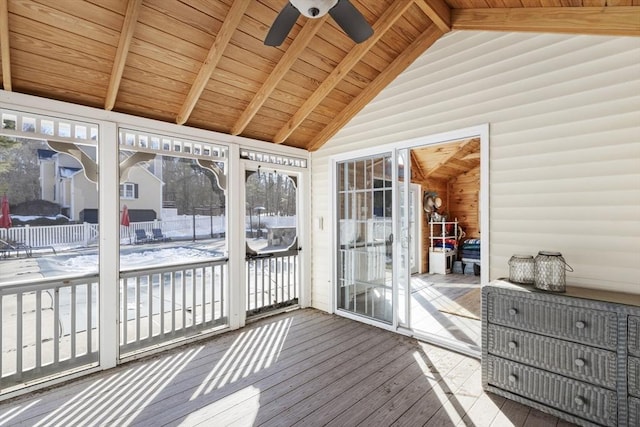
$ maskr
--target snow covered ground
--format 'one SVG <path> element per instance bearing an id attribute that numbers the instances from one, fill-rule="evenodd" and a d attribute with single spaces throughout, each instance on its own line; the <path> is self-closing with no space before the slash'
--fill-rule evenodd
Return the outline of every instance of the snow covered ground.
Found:
<path id="1" fill-rule="evenodd" d="M 99 258 L 97 248 L 82 248 L 81 250 L 63 251 L 55 255 L 51 253 L 37 255 L 31 258 L 8 258 L 0 260 L 0 287 L 4 284 L 64 276 L 81 276 L 93 273 L 97 274 Z M 120 264 L 120 270 L 124 271 L 134 269 L 170 265 L 181 265 L 225 257 L 225 239 L 214 239 L 194 242 L 187 241 L 177 242 L 155 243 L 139 245 L 127 245 L 121 247 Z"/>

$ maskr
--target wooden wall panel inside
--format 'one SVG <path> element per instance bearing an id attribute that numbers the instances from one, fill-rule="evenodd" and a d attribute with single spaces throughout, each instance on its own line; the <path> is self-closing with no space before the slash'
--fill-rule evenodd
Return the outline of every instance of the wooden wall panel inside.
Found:
<path id="1" fill-rule="evenodd" d="M 429 179 L 424 180 L 416 179 L 412 179 L 412 183 L 420 184 L 422 188 L 422 193 L 429 192 L 435 192 L 442 199 L 443 204 L 439 210 L 439 212 L 447 212 L 448 189 L 448 185 L 447 181 L 434 179 Z M 429 226 L 429 214 L 422 210 L 421 215 L 423 227 L 422 228 L 423 230 L 421 238 L 423 247 L 423 256 L 422 263 L 424 272 L 428 272 L 428 263 L 430 243 Z"/>
<path id="2" fill-rule="evenodd" d="M 466 235 L 465 238 L 480 238 L 479 194 L 480 188 L 480 167 L 478 167 L 449 180 L 449 215 L 450 219 L 457 219 L 459 223 Z"/>

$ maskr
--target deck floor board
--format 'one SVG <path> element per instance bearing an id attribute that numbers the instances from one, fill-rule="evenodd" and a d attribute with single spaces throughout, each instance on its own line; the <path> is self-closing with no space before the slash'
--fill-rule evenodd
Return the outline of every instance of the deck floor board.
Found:
<path id="1" fill-rule="evenodd" d="M 96 426 L 354 426 L 420 426 L 508 426 L 569 425 L 541 412 L 483 391 L 480 382 L 480 364 L 478 360 L 365 324 L 312 309 L 291 311 L 248 324 L 245 328 L 126 363 L 112 369 L 0 403 L 0 425 L 19 426 L 61 425 Z"/>

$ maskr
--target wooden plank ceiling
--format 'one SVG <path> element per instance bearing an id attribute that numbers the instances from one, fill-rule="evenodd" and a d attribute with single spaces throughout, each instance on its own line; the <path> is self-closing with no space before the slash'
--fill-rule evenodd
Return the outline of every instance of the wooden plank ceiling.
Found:
<path id="1" fill-rule="evenodd" d="M 402 71 L 446 32 L 458 29 L 559 32 L 640 36 L 640 0 L 351 0 L 374 29 L 374 35 L 362 44 L 354 44 L 328 15 L 318 20 L 301 17 L 281 47 L 264 47 L 263 39 L 286 0 L 0 0 L 0 57 L 3 89 L 161 120 L 316 151 Z"/>
<path id="2" fill-rule="evenodd" d="M 444 144 L 432 145 L 411 149 L 412 170 L 421 181 L 426 181 L 432 179 L 447 181 L 480 166 L 480 138 L 471 138 Z"/>

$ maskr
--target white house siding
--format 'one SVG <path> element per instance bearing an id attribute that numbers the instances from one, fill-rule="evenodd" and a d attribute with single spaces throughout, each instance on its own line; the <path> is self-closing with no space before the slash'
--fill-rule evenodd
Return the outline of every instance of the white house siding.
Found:
<path id="1" fill-rule="evenodd" d="M 490 127 L 490 247 L 490 279 L 508 276 L 508 259 L 515 253 L 535 254 L 540 250 L 559 250 L 576 272 L 567 274 L 567 283 L 581 286 L 640 293 L 640 38 L 493 32 L 452 32 L 438 41 L 363 110 L 329 142 L 312 156 L 312 210 L 316 225 L 313 231 L 313 306 L 329 311 L 331 304 L 332 271 L 330 267 L 331 241 L 331 198 L 329 170 L 330 157 L 335 154 L 488 123 Z M 321 231 L 316 220 L 323 217 L 325 225 Z"/>
<path id="2" fill-rule="evenodd" d="M 71 220 L 80 220 L 80 214 L 85 208 L 92 209 L 98 208 L 98 191 L 97 184 L 88 180 L 82 171 L 80 171 L 73 176 L 72 180 L 65 181 L 66 190 L 68 199 L 71 201 L 70 205 L 72 216 Z"/>
<path id="3" fill-rule="evenodd" d="M 49 159 L 50 160 L 41 160 L 40 165 L 40 175 L 41 199 L 56 202 L 55 197 L 57 196 L 55 193 L 55 162 Z"/>
<path id="4" fill-rule="evenodd" d="M 138 184 L 138 198 L 132 199 L 127 199 L 121 198 L 121 205 L 126 204 L 129 209 L 151 209 L 156 212 L 156 216 L 160 219 L 162 212 L 162 182 L 154 175 L 142 167 L 134 167 L 129 170 L 127 178 L 122 183 L 126 182 L 131 183 Z"/>

